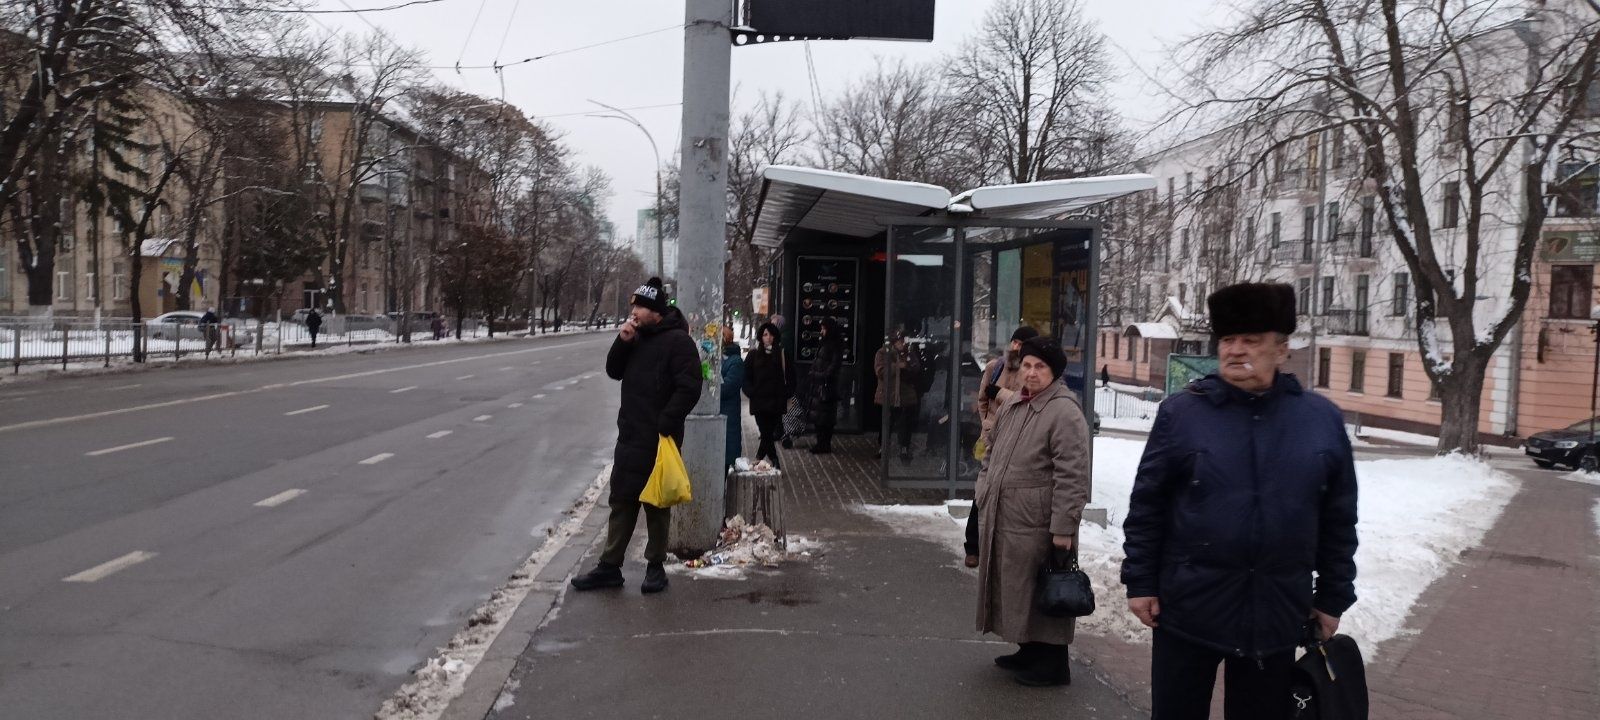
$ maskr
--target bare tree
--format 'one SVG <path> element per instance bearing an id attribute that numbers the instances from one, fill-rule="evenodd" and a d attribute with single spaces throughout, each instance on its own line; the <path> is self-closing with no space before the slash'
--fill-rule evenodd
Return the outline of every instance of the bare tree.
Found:
<path id="1" fill-rule="evenodd" d="M 1590 111 L 1600 38 L 1595 29 L 1600 5 L 1591 0 L 1533 5 L 1479 0 L 1446 3 L 1429 0 L 1277 0 L 1250 3 L 1232 26 L 1197 38 L 1192 45 L 1194 94 L 1184 116 L 1189 121 L 1231 123 L 1232 144 L 1242 153 L 1226 174 L 1236 183 L 1263 172 L 1279 183 L 1285 154 L 1304 158 L 1303 173 L 1321 175 L 1343 152 L 1344 137 L 1358 142 L 1355 190 L 1374 195 L 1395 247 L 1415 281 L 1416 343 L 1443 405 L 1439 451 L 1477 449 L 1481 391 L 1491 358 L 1520 320 L 1532 285 L 1532 258 L 1550 207 L 1553 160 L 1593 128 L 1577 118 Z"/>
<path id="2" fill-rule="evenodd" d="M 965 123 L 961 122 L 955 100 L 943 92 L 939 76 L 929 67 L 908 65 L 904 61 L 880 62 L 873 73 L 852 86 L 814 117 L 813 152 L 816 165 L 833 170 L 893 179 L 931 183 L 949 188 L 968 187 L 980 176 L 975 165 L 963 156 Z"/>
<path id="3" fill-rule="evenodd" d="M 725 272 L 725 296 L 730 307 L 751 297 L 753 288 L 764 281 L 765 269 L 765 253 L 752 243 L 762 184 L 761 171 L 765 166 L 797 162 L 810 136 L 803 124 L 798 103 L 787 99 L 780 92 L 772 95 L 762 94 L 753 108 L 739 114 L 734 120 L 729 140 L 728 189 L 729 231 Z M 673 179 L 672 186 L 677 187 L 675 166 L 669 174 Z M 669 207 L 677 208 L 676 199 Z"/>
<path id="4" fill-rule="evenodd" d="M 1109 74 L 1102 36 L 1084 14 L 1082 0 L 1001 0 L 989 8 L 979 30 L 954 57 L 947 71 L 955 116 L 965 121 L 973 157 L 983 165 L 983 182 L 1025 183 L 1070 171 L 1066 168 L 1103 168 L 1103 159 L 1083 157 L 1102 153 L 1107 142 L 1102 87 Z"/>

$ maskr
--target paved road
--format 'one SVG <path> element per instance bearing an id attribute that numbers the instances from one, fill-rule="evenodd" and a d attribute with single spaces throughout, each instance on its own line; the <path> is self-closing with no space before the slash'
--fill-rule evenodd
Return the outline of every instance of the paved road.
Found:
<path id="1" fill-rule="evenodd" d="M 0 385 L 0 716 L 34 720 L 118 718 L 366 718 L 464 624 L 466 615 L 529 554 L 609 459 L 617 394 L 601 367 L 610 336 L 597 334 Z"/>

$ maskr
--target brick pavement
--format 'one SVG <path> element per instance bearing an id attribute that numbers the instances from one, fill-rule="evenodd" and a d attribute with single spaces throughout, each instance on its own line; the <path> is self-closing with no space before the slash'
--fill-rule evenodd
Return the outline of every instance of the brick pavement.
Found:
<path id="1" fill-rule="evenodd" d="M 1566 481 L 1548 472 L 1516 470 L 1523 484 L 1479 547 L 1463 551 L 1461 563 L 1423 594 L 1406 625 L 1416 631 L 1382 645 L 1368 673 L 1375 718 L 1544 720 L 1600 718 L 1600 571 L 1593 511 L 1600 488 Z"/>

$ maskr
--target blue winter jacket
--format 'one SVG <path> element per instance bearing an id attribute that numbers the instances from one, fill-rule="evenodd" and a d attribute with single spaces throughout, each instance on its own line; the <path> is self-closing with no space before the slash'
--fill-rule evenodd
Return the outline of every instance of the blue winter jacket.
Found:
<path id="1" fill-rule="evenodd" d="M 1124 527 L 1126 540 L 1122 578 L 1130 597 L 1159 597 L 1159 628 L 1230 655 L 1258 657 L 1291 650 L 1303 637 L 1312 607 L 1339 617 L 1355 602 L 1357 491 L 1352 452 L 1339 408 L 1322 396 L 1304 391 L 1293 375 L 1278 374 L 1272 389 L 1257 397 L 1210 374 L 1161 404 L 1138 470 Z"/>

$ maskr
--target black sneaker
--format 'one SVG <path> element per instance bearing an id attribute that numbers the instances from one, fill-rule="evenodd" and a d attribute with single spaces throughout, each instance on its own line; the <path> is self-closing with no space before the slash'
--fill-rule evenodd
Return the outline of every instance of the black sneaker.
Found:
<path id="1" fill-rule="evenodd" d="M 579 591 L 587 591 L 596 589 L 620 587 L 625 583 L 619 567 L 602 562 L 598 564 L 594 569 L 585 574 L 574 577 L 571 582 L 572 587 Z"/>
<path id="2" fill-rule="evenodd" d="M 663 565 L 659 563 L 649 563 L 641 587 L 642 594 L 652 594 L 661 592 L 666 590 L 669 584 Z"/>

